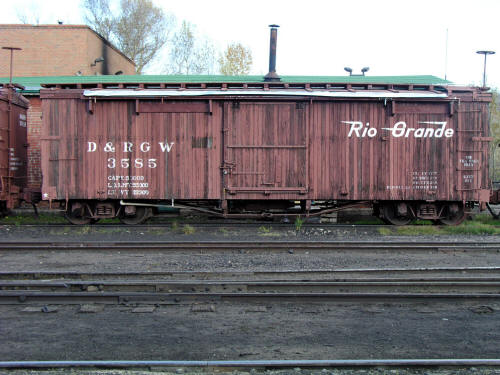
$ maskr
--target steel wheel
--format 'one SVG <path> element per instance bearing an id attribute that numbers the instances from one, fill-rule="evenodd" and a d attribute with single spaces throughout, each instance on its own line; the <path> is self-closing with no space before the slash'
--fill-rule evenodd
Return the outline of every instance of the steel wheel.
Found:
<path id="1" fill-rule="evenodd" d="M 387 222 L 393 225 L 401 226 L 410 224 L 414 219 L 409 210 L 407 215 L 398 215 L 396 205 L 393 203 L 387 203 L 382 208 L 383 217 L 383 221 Z"/>
<path id="2" fill-rule="evenodd" d="M 85 206 L 80 203 L 76 202 L 71 204 L 70 208 L 65 212 L 64 216 L 71 224 L 78 225 L 86 225 L 90 223 L 92 219 L 90 217 L 86 217 L 85 214 Z"/>
<path id="3" fill-rule="evenodd" d="M 458 225 L 462 223 L 467 217 L 468 216 L 465 212 L 464 207 L 460 204 L 458 211 L 453 213 L 449 212 L 451 211 L 449 207 L 449 205 L 446 209 L 446 217 L 437 220 L 438 223 L 444 225 Z"/>
<path id="4" fill-rule="evenodd" d="M 134 215 L 123 215 L 125 214 L 120 215 L 119 220 L 124 224 L 131 225 L 135 225 L 140 224 L 147 220 L 148 218 L 152 216 L 152 209 L 149 207 L 137 206 L 136 211 Z"/>

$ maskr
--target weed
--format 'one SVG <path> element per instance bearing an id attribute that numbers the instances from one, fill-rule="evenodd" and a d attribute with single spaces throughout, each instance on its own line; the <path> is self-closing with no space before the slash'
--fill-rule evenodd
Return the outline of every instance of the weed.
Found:
<path id="1" fill-rule="evenodd" d="M 474 221 L 479 222 L 485 224 L 491 225 L 496 227 L 500 226 L 500 220 L 496 219 L 494 219 L 490 214 L 486 215 L 482 214 L 484 215 L 476 215 L 473 220 Z"/>
<path id="2" fill-rule="evenodd" d="M 276 232 L 272 232 L 270 226 L 266 227 L 267 226 L 260 226 L 258 229 L 258 231 L 261 236 L 272 237 L 279 237 L 280 235 L 280 234 Z"/>
<path id="3" fill-rule="evenodd" d="M 225 229 L 227 228 L 222 227 L 220 229 L 219 227 L 219 232 L 225 235 L 229 233 L 229 230 Z"/>
<path id="4" fill-rule="evenodd" d="M 177 220 L 173 220 L 175 221 L 172 221 L 171 226 L 172 224 L 172 229 L 175 231 L 179 229 L 179 224 Z"/>
<path id="5" fill-rule="evenodd" d="M 378 229 L 379 234 L 383 235 L 384 236 L 392 235 L 393 233 L 391 229 L 383 227 L 379 228 Z"/>
<path id="6" fill-rule="evenodd" d="M 407 235 L 411 236 L 416 235 L 437 235 L 442 234 L 442 233 L 439 228 L 432 226 L 427 225 L 424 225 L 420 226 L 407 226 L 397 227 L 396 232 L 400 235 Z"/>
<path id="7" fill-rule="evenodd" d="M 191 235 L 195 233 L 195 228 L 192 226 L 188 224 L 185 224 L 182 229 L 183 233 L 186 235 Z"/>
<path id="8" fill-rule="evenodd" d="M 97 228 L 99 229 L 94 229 L 94 232 L 97 233 L 107 234 L 118 233 L 122 232 L 122 229 L 120 228 Z"/>
<path id="9" fill-rule="evenodd" d="M 67 223 L 63 216 L 51 214 L 40 214 L 38 218 L 34 215 L 28 214 L 21 214 L 19 215 L 13 215 L 4 217 L 0 219 L 0 224 L 10 224 L 18 226 L 22 225 L 37 224 Z"/>
<path id="10" fill-rule="evenodd" d="M 271 232 L 271 227 L 261 226 L 258 229 L 259 233 L 263 234 L 267 234 Z"/>
<path id="11" fill-rule="evenodd" d="M 295 220 L 295 229 L 298 233 L 300 231 L 302 227 L 305 220 L 298 216 Z"/>
<path id="12" fill-rule="evenodd" d="M 481 235 L 500 235 L 500 227 L 497 226 L 496 223 L 492 225 L 478 221 L 467 221 L 457 226 L 452 226 L 444 227 L 443 230 L 448 234 L 458 234 Z"/>
<path id="13" fill-rule="evenodd" d="M 412 225 L 423 226 L 427 226 L 434 225 L 434 224 L 432 220 L 426 220 L 418 219 L 413 222 L 412 221 Z"/>

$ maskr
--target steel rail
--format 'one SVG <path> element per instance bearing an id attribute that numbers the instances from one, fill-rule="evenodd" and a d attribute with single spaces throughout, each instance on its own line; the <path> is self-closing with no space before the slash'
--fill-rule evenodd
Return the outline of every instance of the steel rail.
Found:
<path id="1" fill-rule="evenodd" d="M 486 358 L 484 359 L 380 359 L 338 360 L 255 360 L 233 361 L 122 361 L 108 361 L 104 360 L 88 361 L 0 361 L 0 368 L 60 368 L 83 367 L 101 367 L 116 368 L 139 367 L 208 367 L 265 368 L 286 368 L 331 367 L 370 367 L 385 366 L 398 367 L 451 366 L 455 367 L 482 366 L 500 366 L 500 359 L 494 359 Z"/>
<path id="2" fill-rule="evenodd" d="M 340 281 L 322 280 L 310 280 L 306 281 L 294 280 L 266 280 L 262 281 L 246 280 L 237 281 L 231 280 L 174 280 L 166 281 L 144 280 L 143 281 L 131 280 L 103 281 L 104 280 L 76 281 L 71 280 L 61 281 L 17 280 L 0 282 L 0 290 L 6 290 L 7 287 L 19 289 L 20 287 L 39 288 L 58 288 L 69 289 L 72 287 L 85 287 L 98 285 L 104 289 L 112 287 L 164 287 L 207 287 L 245 287 L 249 288 L 254 287 L 268 288 L 291 287 L 364 287 L 388 286 L 413 287 L 494 287 L 500 291 L 500 278 L 489 279 L 453 280 L 426 280 L 428 279 L 416 280 L 395 279 L 385 278 L 387 279 L 369 280 L 344 280 Z"/>
<path id="3" fill-rule="evenodd" d="M 26 271 L 0 271 L 0 281 L 20 279 L 29 280 L 70 279 L 76 281 L 84 281 L 92 279 L 113 280 L 126 278 L 138 280 L 147 280 L 153 278 L 160 280 L 171 279 L 175 277 L 190 280 L 197 278 L 201 280 L 209 280 L 217 277 L 224 280 L 258 277 L 262 280 L 283 280 L 285 276 L 301 280 L 310 280 L 314 277 L 324 281 L 323 277 L 347 279 L 349 276 L 353 281 L 355 276 L 377 276 L 376 279 L 359 278 L 359 280 L 380 280 L 379 274 L 390 274 L 392 278 L 404 276 L 404 281 L 419 280 L 423 277 L 434 276 L 436 281 L 444 279 L 439 275 L 445 275 L 447 280 L 452 281 L 456 279 L 468 279 L 464 276 L 477 277 L 481 274 L 486 280 L 491 274 L 500 276 L 500 267 L 490 266 L 492 267 L 437 267 L 415 268 L 371 268 L 319 269 L 252 271 L 150 271 L 145 272 L 141 271 L 80 272 L 76 271 L 48 271 L 44 270 Z M 456 278 L 449 277 L 454 274 L 461 276 Z M 417 277 L 413 280 L 407 276 L 413 276 Z"/>
<path id="4" fill-rule="evenodd" d="M 119 228 L 128 230 L 157 229 L 165 229 L 172 230 L 172 222 L 154 222 L 147 224 L 143 224 L 131 225 L 115 223 L 98 223 L 86 226 L 77 226 L 68 223 L 36 224 L 2 223 L 0 220 L 0 226 L 31 228 L 66 228 L 79 231 L 83 228 L 96 229 Z M 288 223 L 266 222 L 256 222 L 252 223 L 244 222 L 230 222 L 222 221 L 206 223 L 187 222 L 178 222 L 179 228 L 182 228 L 182 225 L 189 225 L 198 228 L 229 228 L 233 227 L 238 229 L 245 228 L 250 228 L 255 229 L 263 226 L 273 228 L 286 228 L 295 230 L 295 224 L 292 222 Z M 301 227 L 311 229 L 364 229 L 371 228 L 375 229 L 382 228 L 398 228 L 393 225 L 385 224 L 360 224 L 314 223 L 302 223 Z M 434 225 L 433 227 L 446 227 L 448 226 Z M 421 225 L 416 227 L 422 227 Z"/>
<path id="5" fill-rule="evenodd" d="M 399 300 L 403 299 L 416 300 L 442 299 L 451 300 L 462 300 L 466 299 L 481 300 L 500 299 L 500 294 L 496 293 L 381 293 L 361 293 L 357 292 L 335 293 L 296 293 L 292 292 L 286 293 L 264 293 L 254 292 L 248 293 L 244 292 L 226 293 L 201 293 L 197 292 L 185 293 L 180 292 L 172 293 L 120 292 L 50 292 L 22 291 L 0 291 L 0 304 L 26 304 L 31 302 L 35 303 L 58 304 L 79 304 L 93 302 L 107 304 L 128 304 L 132 303 L 155 304 L 189 303 L 205 301 L 251 300 L 269 300 L 273 301 L 282 300 L 329 300 L 334 301 L 341 300 L 366 299 L 377 300 L 382 299 L 386 301 L 390 299 Z"/>
<path id="6" fill-rule="evenodd" d="M 174 241 L 170 242 L 160 241 L 142 241 L 137 243 L 121 241 L 79 241 L 69 242 L 50 241 L 46 242 L 0 242 L 0 251 L 5 250 L 62 250 L 67 251 L 76 250 L 80 251 L 85 250 L 156 250 L 178 250 L 216 251 L 229 250 L 264 250 L 268 251 L 288 249 L 301 250 L 346 250 L 353 251 L 357 250 L 364 251 L 391 250 L 420 251 L 487 251 L 500 252 L 500 242 L 496 241 L 476 243 L 450 242 L 422 242 L 418 243 L 412 242 L 367 242 L 305 241 L 270 241 L 266 242 L 234 241 L 201 241 L 197 242 L 187 241 Z"/>

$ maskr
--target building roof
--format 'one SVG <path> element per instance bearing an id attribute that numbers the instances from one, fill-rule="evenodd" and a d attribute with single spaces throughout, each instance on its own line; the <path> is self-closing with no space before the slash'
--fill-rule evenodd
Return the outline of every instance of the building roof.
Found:
<path id="1" fill-rule="evenodd" d="M 281 76 L 281 82 L 266 82 L 263 76 L 233 76 L 211 75 L 98 75 L 96 76 L 68 76 L 14 77 L 13 82 L 25 87 L 24 94 L 37 94 L 42 87 L 68 87 L 83 88 L 123 86 L 128 87 L 135 85 L 147 85 L 192 84 L 209 85 L 216 84 L 220 85 L 227 84 L 250 85 L 249 87 L 256 85 L 268 84 L 271 86 L 319 84 L 338 85 L 404 85 L 427 86 L 446 86 L 452 82 L 430 75 L 398 76 Z M 0 85 L 9 82 L 9 77 L 0 78 Z"/>

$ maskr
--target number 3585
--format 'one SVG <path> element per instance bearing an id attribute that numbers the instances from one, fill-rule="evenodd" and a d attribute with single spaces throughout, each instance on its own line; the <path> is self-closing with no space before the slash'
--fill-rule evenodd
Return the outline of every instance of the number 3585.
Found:
<path id="1" fill-rule="evenodd" d="M 109 158 L 107 160 L 107 166 L 109 169 L 122 168 L 126 169 L 132 167 L 137 169 L 146 168 L 157 168 L 157 159 L 144 159 L 140 158 L 132 159 L 127 158 L 123 159 Z"/>

